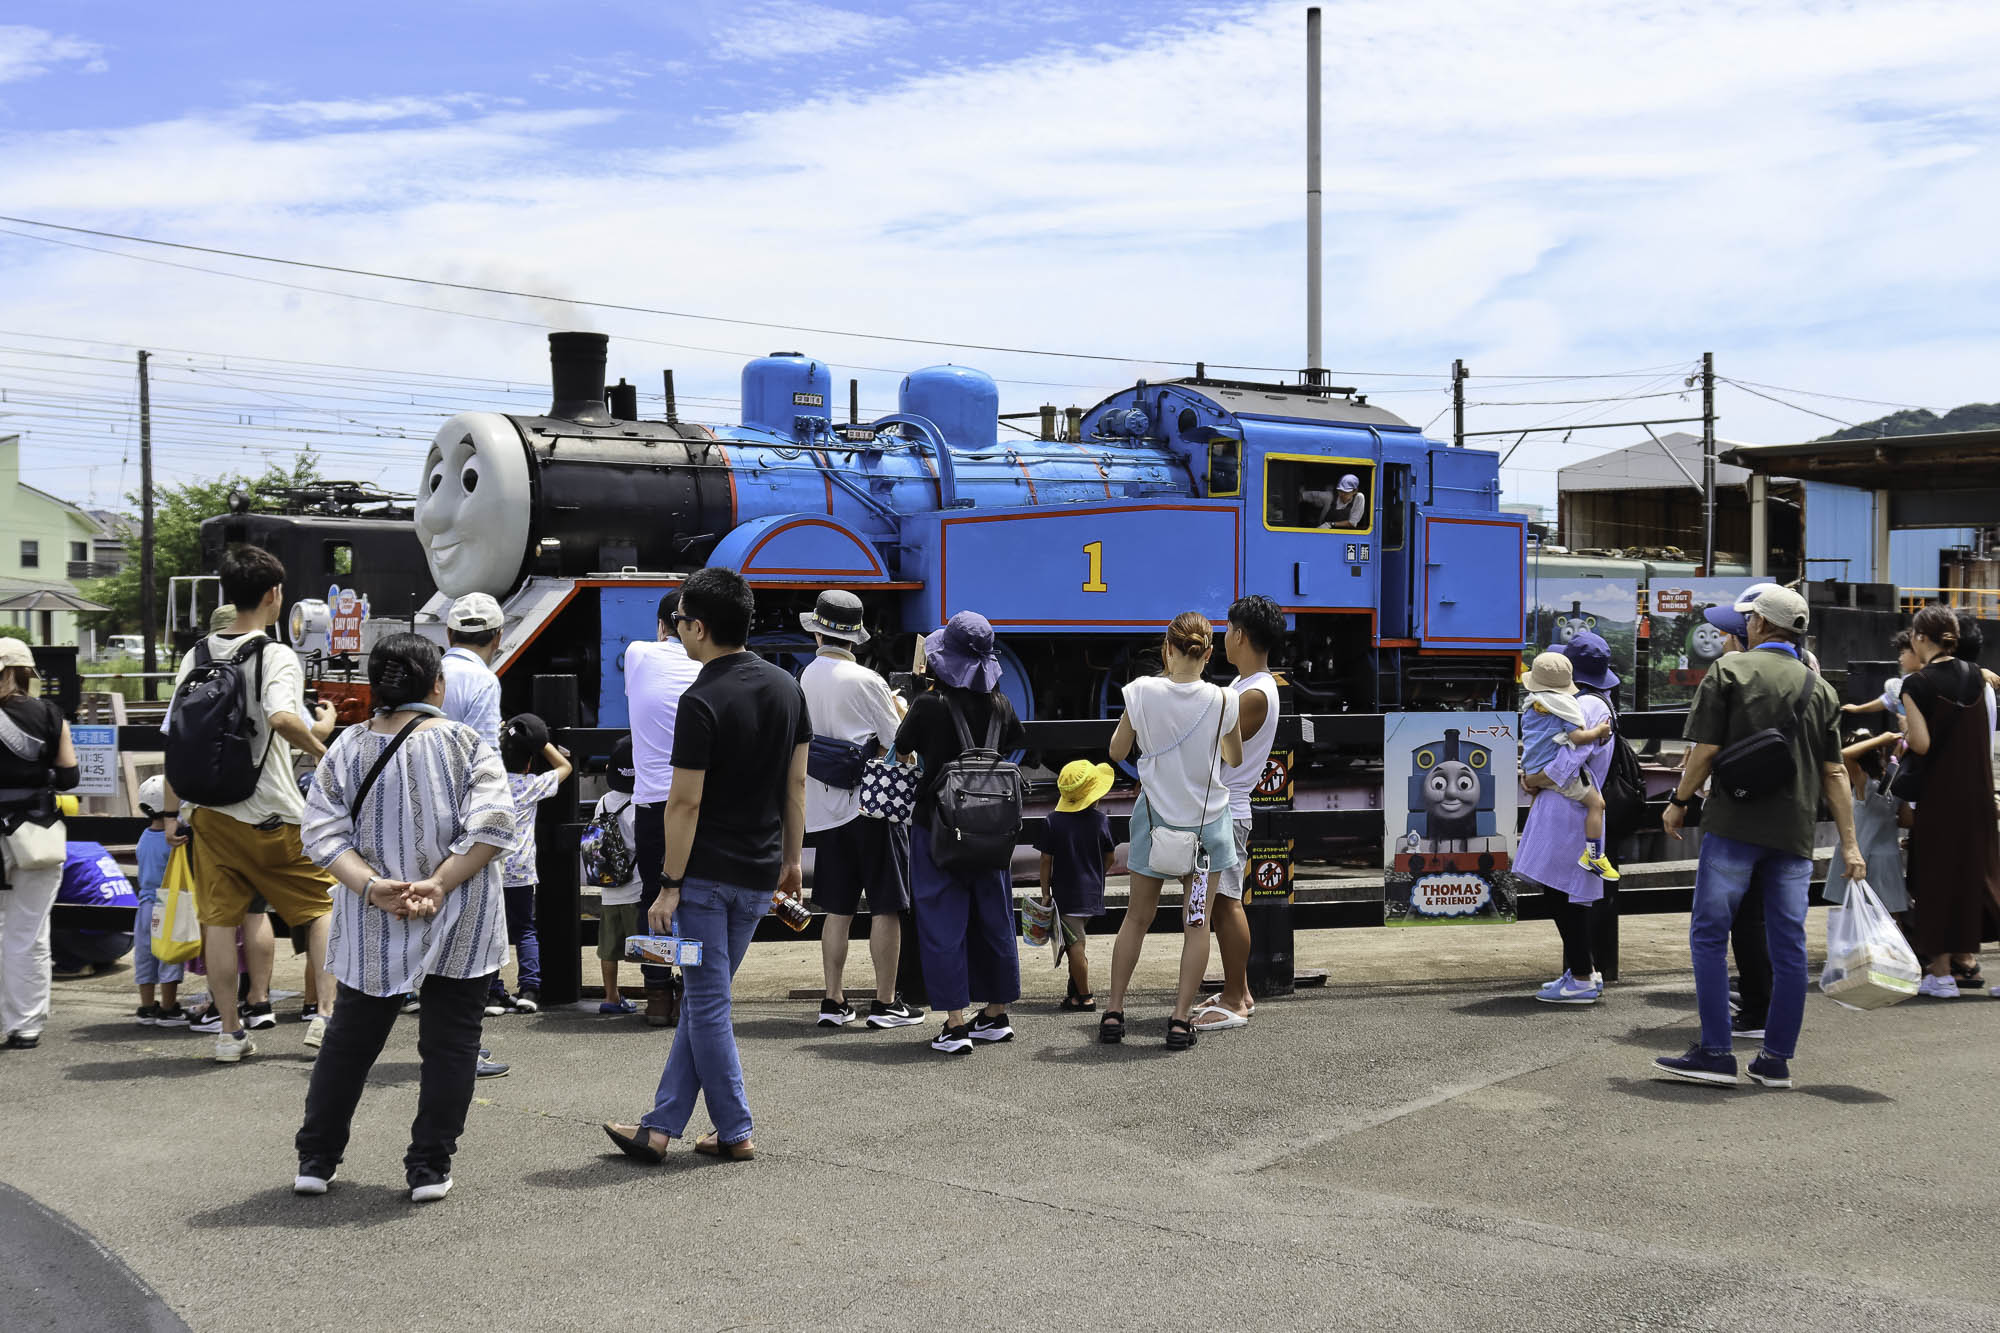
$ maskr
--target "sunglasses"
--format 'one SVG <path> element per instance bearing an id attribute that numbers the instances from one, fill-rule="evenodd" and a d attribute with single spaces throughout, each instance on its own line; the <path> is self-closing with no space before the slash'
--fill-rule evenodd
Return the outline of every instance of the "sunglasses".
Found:
<path id="1" fill-rule="evenodd" d="M 698 623 L 698 619 L 676 611 L 670 615 L 671 622 L 676 625 L 685 624 Z"/>

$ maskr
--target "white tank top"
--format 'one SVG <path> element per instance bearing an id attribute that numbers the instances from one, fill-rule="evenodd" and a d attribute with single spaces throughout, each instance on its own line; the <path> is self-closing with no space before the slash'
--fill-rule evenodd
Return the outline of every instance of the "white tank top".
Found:
<path id="1" fill-rule="evenodd" d="M 1254 735 L 1244 740 L 1242 762 L 1238 767 L 1223 766 L 1223 775 L 1230 794 L 1231 820 L 1247 820 L 1251 818 L 1250 796 L 1261 778 L 1274 741 L 1280 707 L 1276 681 L 1267 671 L 1245 678 L 1240 676 L 1230 687 L 1240 695 L 1253 691 L 1261 693 L 1266 698 L 1266 715 L 1262 724 Z"/>

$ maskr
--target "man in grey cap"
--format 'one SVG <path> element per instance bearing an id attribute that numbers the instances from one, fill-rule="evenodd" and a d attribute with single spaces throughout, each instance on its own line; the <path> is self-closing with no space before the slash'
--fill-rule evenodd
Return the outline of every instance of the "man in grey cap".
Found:
<path id="1" fill-rule="evenodd" d="M 870 911 L 869 946 L 877 989 L 866 1020 L 873 1029 L 900 1027 L 920 1022 L 923 1013 L 903 1003 L 894 990 L 900 957 L 901 913 L 910 907 L 907 825 L 861 814 L 857 767 L 867 752 L 890 753 L 901 718 L 884 677 L 856 661 L 852 650 L 869 640 L 861 602 L 852 592 L 830 590 L 820 593 L 814 611 L 800 613 L 800 625 L 814 636 L 818 653 L 799 678 L 814 732 L 806 785 L 806 837 L 815 850 L 813 898 L 825 913 L 822 948 L 825 989 L 817 1020 L 819 1026 L 838 1029 L 858 1017 L 844 994 L 844 974 L 851 924 L 865 890 Z"/>
<path id="2" fill-rule="evenodd" d="M 1683 1056 L 1657 1058 L 1655 1068 L 1674 1077 L 1728 1086 L 1739 1083 L 1729 1008 L 1726 952 L 1736 911 L 1753 885 L 1763 888 L 1772 988 L 1762 1048 L 1748 1066 L 1750 1079 L 1768 1087 L 1792 1087 L 1789 1067 L 1803 1018 L 1807 982 L 1805 920 L 1813 862 L 1814 827 L 1822 794 L 1838 828 L 1840 857 L 1848 880 L 1866 879 L 1866 864 L 1855 837 L 1851 797 L 1841 753 L 1839 701 L 1832 687 L 1810 670 L 1801 658 L 1809 610 L 1803 596 L 1771 584 L 1738 601 L 1747 651 L 1725 655 L 1708 669 L 1691 705 L 1683 736 L 1693 744 L 1662 826 L 1678 840 L 1688 805 L 1726 751 L 1779 739 L 1771 764 L 1724 765 L 1705 804 L 1689 941 L 1701 1021 L 1701 1037 Z"/>
<path id="3" fill-rule="evenodd" d="M 501 719 L 501 685 L 490 664 L 499 651 L 504 615 L 497 601 L 488 594 L 474 592 L 454 600 L 445 618 L 449 647 L 441 663 L 446 687 L 442 707 L 446 718 L 471 726 L 486 744 L 498 752 Z"/>

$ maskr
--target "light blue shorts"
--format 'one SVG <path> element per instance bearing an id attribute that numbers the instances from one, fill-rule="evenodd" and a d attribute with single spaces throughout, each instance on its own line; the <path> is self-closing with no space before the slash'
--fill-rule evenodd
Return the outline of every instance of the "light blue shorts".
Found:
<path id="1" fill-rule="evenodd" d="M 1148 867 L 1153 828 L 1179 827 L 1156 822 L 1152 816 L 1143 793 L 1134 804 L 1131 816 L 1128 864 L 1132 873 L 1162 880 L 1180 878 L 1157 873 Z M 1211 873 L 1235 868 L 1239 860 L 1231 815 L 1226 809 L 1200 830 L 1200 838 L 1209 858 Z"/>
<path id="2" fill-rule="evenodd" d="M 150 950 L 151 923 L 157 905 L 151 900 L 142 900 L 135 910 L 133 941 L 134 984 L 142 985 L 161 984 L 177 984 L 183 979 L 184 965 L 179 963 L 161 963 Z"/>

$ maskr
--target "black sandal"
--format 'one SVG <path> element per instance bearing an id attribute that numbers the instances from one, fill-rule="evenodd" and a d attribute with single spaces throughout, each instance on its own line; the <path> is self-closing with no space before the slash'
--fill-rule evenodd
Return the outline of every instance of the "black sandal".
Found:
<path id="1" fill-rule="evenodd" d="M 1190 1019 L 1170 1018 L 1165 1042 L 1167 1049 L 1176 1051 L 1189 1049 L 1196 1044 L 1197 1031 Z"/>
<path id="2" fill-rule="evenodd" d="M 1098 1038 L 1101 1044 L 1120 1044 L 1124 1034 L 1124 1016 L 1122 1011 L 1107 1011 L 1100 1017 Z"/>
<path id="3" fill-rule="evenodd" d="M 1064 1011 L 1076 1012 L 1081 1011 L 1095 1011 L 1094 993 L 1078 993 L 1073 980 L 1069 985 L 1068 991 L 1060 1007 Z"/>
<path id="4" fill-rule="evenodd" d="M 638 1137 L 629 1137 L 621 1133 L 610 1123 L 605 1123 L 603 1127 L 608 1136 L 624 1155 L 651 1165 L 658 1165 L 664 1162 L 664 1153 L 651 1145 L 649 1129 L 640 1125 Z"/>
<path id="5" fill-rule="evenodd" d="M 1970 986 L 1976 988 L 1983 988 L 1985 983 L 1980 963 L 1975 962 L 1970 968 L 1962 970 L 1954 963 L 1950 970 L 1955 981 L 1961 986 Z"/>

